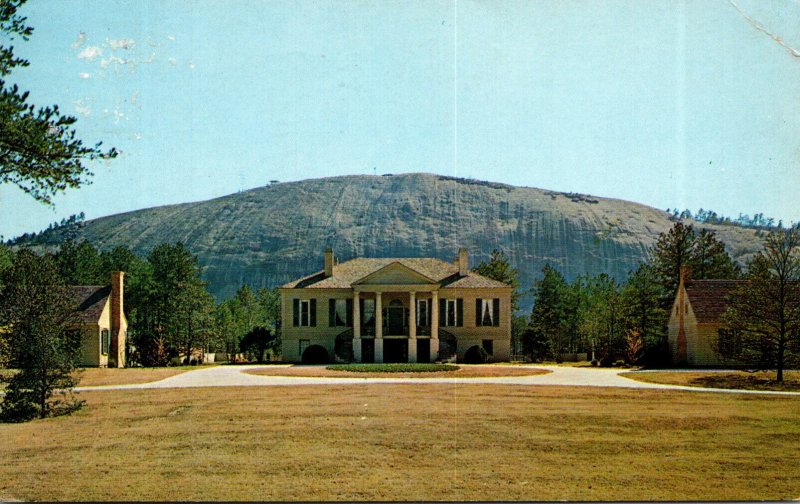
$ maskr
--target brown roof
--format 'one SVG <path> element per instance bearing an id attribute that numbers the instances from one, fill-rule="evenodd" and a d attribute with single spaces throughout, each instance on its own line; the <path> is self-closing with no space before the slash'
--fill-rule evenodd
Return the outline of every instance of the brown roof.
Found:
<path id="1" fill-rule="evenodd" d="M 69 286 L 68 290 L 73 301 L 77 307 L 76 311 L 81 322 L 86 323 L 97 323 L 111 293 L 111 286 Z"/>
<path id="2" fill-rule="evenodd" d="M 353 283 L 393 263 L 398 263 L 440 284 L 442 288 L 491 288 L 510 287 L 505 284 L 485 277 L 470 271 L 467 276 L 459 277 L 458 268 L 455 264 L 432 258 L 356 258 L 333 266 L 333 276 L 325 278 L 323 270 L 283 285 L 282 288 L 351 288 Z"/>
<path id="3" fill-rule="evenodd" d="M 693 311 L 699 323 L 711 323 L 720 321 L 723 314 L 727 306 L 727 302 L 726 297 L 730 294 L 738 287 L 745 282 L 741 280 L 694 280 L 686 285 L 686 292 Z"/>

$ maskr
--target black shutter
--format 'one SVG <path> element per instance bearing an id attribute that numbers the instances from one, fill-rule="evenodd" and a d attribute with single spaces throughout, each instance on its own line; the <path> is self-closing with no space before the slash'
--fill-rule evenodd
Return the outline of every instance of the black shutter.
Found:
<path id="1" fill-rule="evenodd" d="M 439 302 L 439 325 L 442 327 L 446 326 L 446 300 L 444 299 L 440 299 Z"/>
<path id="2" fill-rule="evenodd" d="M 293 299 L 293 326 L 295 327 L 299 326 L 300 304 L 299 299 Z"/>
<path id="3" fill-rule="evenodd" d="M 500 324 L 500 300 L 499 298 L 495 298 L 494 300 L 493 298 L 493 325 L 495 326 L 499 326 Z"/>
<path id="4" fill-rule="evenodd" d="M 475 312 L 475 326 L 478 327 L 482 326 L 482 315 L 481 317 L 482 300 L 479 298 L 476 299 Z"/>
<path id="5" fill-rule="evenodd" d="M 315 327 L 317 322 L 316 320 L 317 316 L 316 309 L 317 308 L 316 304 L 316 299 L 311 299 L 310 302 L 310 326 Z"/>
<path id="6" fill-rule="evenodd" d="M 353 327 L 353 299 L 346 299 L 346 320 L 345 322 L 347 327 Z"/>
<path id="7" fill-rule="evenodd" d="M 364 299 L 359 299 L 359 319 L 360 317 L 359 325 L 363 325 L 364 321 Z"/>
<path id="8" fill-rule="evenodd" d="M 335 299 L 329 299 L 329 327 L 333 327 L 336 325 L 335 314 Z"/>
<path id="9" fill-rule="evenodd" d="M 459 297 L 456 301 L 456 307 L 457 317 L 456 326 L 458 327 L 462 327 L 463 325 L 463 299 Z"/>

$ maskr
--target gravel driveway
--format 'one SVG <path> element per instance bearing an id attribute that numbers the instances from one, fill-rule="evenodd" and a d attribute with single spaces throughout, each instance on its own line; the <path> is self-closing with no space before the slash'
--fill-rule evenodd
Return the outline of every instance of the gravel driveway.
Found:
<path id="1" fill-rule="evenodd" d="M 377 383 L 400 384 L 443 383 L 447 384 L 458 383 L 528 385 L 612 387 L 642 389 L 682 390 L 697 392 L 711 392 L 745 394 L 800 396 L 800 392 L 761 391 L 703 388 L 641 382 L 620 376 L 627 369 L 587 368 L 531 365 L 526 367 L 549 370 L 550 373 L 538 375 L 506 377 L 464 378 L 350 378 L 275 376 L 254 375 L 244 372 L 248 370 L 277 367 L 273 365 L 257 365 L 235 366 L 223 365 L 189 371 L 154 382 L 138 384 L 85 387 L 76 387 L 76 391 L 176 388 L 199 387 L 250 386 L 336 385 L 363 384 Z"/>

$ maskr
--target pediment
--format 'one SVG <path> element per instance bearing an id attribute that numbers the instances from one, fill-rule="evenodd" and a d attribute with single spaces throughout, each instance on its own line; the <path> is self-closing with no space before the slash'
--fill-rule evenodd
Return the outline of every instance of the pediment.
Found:
<path id="1" fill-rule="evenodd" d="M 389 284 L 406 285 L 437 284 L 436 281 L 398 262 L 394 262 L 384 267 L 369 274 L 353 283 L 353 285 L 385 285 Z"/>

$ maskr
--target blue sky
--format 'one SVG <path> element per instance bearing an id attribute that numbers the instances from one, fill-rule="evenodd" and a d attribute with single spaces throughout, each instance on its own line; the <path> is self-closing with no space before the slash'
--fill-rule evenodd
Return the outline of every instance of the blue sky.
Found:
<path id="1" fill-rule="evenodd" d="M 7 238 L 46 227 L 50 223 L 82 210 L 91 218 L 158 205 L 208 199 L 268 183 L 346 174 L 429 172 L 638 201 L 659 208 L 710 208 L 728 215 L 760 212 L 787 221 L 799 221 L 800 165 L 800 4 L 797 0 L 611 1 L 451 1 L 113 0 L 31 0 L 22 10 L 35 30 L 30 42 L 14 44 L 32 65 L 13 74 L 37 105 L 56 103 L 77 118 L 80 137 L 90 145 L 100 140 L 123 151 L 116 160 L 94 164 L 93 184 L 55 198 L 55 209 L 43 206 L 11 186 L 0 187 L 0 233 Z"/>

